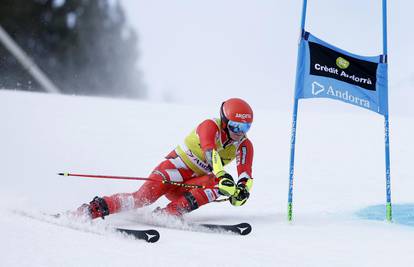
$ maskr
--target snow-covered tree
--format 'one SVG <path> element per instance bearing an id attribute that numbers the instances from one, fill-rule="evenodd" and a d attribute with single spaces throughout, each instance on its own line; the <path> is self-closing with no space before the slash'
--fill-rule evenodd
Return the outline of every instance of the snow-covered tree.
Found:
<path id="1" fill-rule="evenodd" d="M 122 8 L 117 0 L 0 0 L 0 24 L 31 57 L 48 76 L 66 93 L 77 94 L 118 96 L 133 97 L 143 97 L 145 92 L 140 73 L 137 68 L 138 53 L 137 48 L 137 35 L 128 25 Z M 22 68 L 13 56 L 0 45 L 0 70 L 1 74 L 0 83 L 0 88 L 16 88 L 26 90 L 42 90 Z"/>

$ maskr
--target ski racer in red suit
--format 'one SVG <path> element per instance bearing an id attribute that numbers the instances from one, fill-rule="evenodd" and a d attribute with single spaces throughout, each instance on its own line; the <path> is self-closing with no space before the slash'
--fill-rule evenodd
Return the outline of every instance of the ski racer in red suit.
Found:
<path id="1" fill-rule="evenodd" d="M 164 160 L 154 169 L 149 178 L 135 193 L 120 193 L 109 196 L 96 197 L 88 204 L 84 204 L 76 211 L 81 214 L 85 214 L 93 219 L 128 210 L 142 207 L 153 203 L 162 196 L 166 196 L 171 202 L 162 209 L 157 208 L 157 212 L 178 216 L 193 211 L 201 206 L 214 201 L 221 195 L 228 197 L 231 204 L 235 206 L 241 206 L 247 201 L 253 181 L 252 176 L 253 146 L 246 134 L 250 127 L 253 120 L 253 111 L 247 102 L 238 98 L 231 98 L 222 103 L 220 111 L 220 119 L 208 119 L 199 124 L 184 140 L 184 142 L 166 156 Z M 223 166 L 228 164 L 236 158 L 238 178 L 236 183 L 230 174 L 223 170 Z M 162 182 L 167 181 L 198 185 L 202 185 L 208 188 L 185 188 Z"/>

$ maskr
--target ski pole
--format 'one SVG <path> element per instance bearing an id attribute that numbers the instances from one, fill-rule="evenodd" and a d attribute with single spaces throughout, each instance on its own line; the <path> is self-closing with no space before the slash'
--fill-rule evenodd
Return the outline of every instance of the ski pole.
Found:
<path id="1" fill-rule="evenodd" d="M 213 201 L 219 203 L 222 202 L 229 201 L 230 200 L 229 196 L 228 198 L 221 199 L 217 199 Z"/>
<path id="2" fill-rule="evenodd" d="M 85 177 L 86 178 L 107 179 L 131 180 L 138 180 L 149 181 L 160 182 L 164 184 L 166 184 L 187 188 L 192 188 L 205 189 L 209 188 L 214 189 L 218 187 L 211 187 L 200 185 L 192 184 L 188 184 L 179 182 L 169 181 L 163 179 L 162 181 L 149 178 L 137 177 L 120 176 L 100 175 L 83 174 L 67 173 L 58 173 L 58 175 L 65 176 Z"/>

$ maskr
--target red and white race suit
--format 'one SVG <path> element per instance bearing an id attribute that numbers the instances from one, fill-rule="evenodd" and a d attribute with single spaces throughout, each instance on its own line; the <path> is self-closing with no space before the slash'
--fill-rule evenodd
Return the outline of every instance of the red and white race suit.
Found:
<path id="1" fill-rule="evenodd" d="M 218 180 L 211 171 L 211 169 L 205 157 L 205 152 L 209 150 L 215 149 L 219 154 L 224 166 L 230 163 L 236 158 L 238 178 L 252 178 L 253 146 L 249 139 L 245 136 L 238 142 L 231 140 L 222 125 L 220 119 L 208 119 L 203 122 L 185 138 L 184 143 L 168 154 L 165 158 L 151 173 L 148 180 L 140 187 L 138 191 L 131 193 L 120 193 L 104 197 L 108 205 L 110 214 L 126 210 L 142 207 L 153 203 L 163 195 L 171 201 L 166 207 L 162 210 L 169 214 L 176 215 L 182 215 L 217 199 L 219 195 L 217 188 Z M 162 183 L 163 180 L 193 184 L 206 186 L 207 188 L 201 189 L 195 188 L 195 189 L 180 187 Z"/>

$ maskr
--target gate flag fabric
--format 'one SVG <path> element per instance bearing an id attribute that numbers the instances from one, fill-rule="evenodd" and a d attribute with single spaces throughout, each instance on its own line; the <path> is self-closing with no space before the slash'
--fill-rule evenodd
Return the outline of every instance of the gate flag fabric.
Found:
<path id="1" fill-rule="evenodd" d="M 370 110 L 383 115 L 387 114 L 388 108 L 388 97 L 387 66 L 384 55 L 369 57 L 355 55 L 327 43 L 304 31 L 299 46 L 299 58 L 295 92 L 295 99 L 310 98 L 329 98 L 338 100 Z"/>

